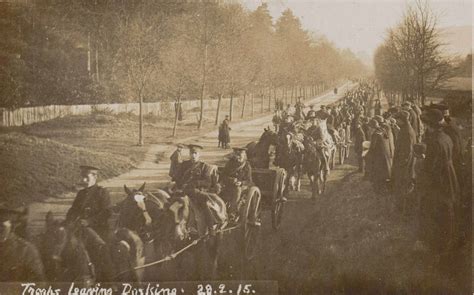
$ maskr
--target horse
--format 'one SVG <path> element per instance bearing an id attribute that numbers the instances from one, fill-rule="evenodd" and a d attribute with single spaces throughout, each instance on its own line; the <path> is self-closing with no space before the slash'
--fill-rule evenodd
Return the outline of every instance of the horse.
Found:
<path id="1" fill-rule="evenodd" d="M 326 120 L 320 119 L 315 120 L 316 124 L 310 127 L 306 132 L 306 139 L 304 143 L 307 148 L 305 155 L 305 169 L 313 189 L 313 197 L 315 197 L 316 193 L 321 194 L 325 192 L 325 184 L 331 168 L 333 168 L 336 151 L 336 146 L 331 135 L 329 134 L 326 122 Z"/>
<path id="2" fill-rule="evenodd" d="M 316 143 L 309 136 L 305 137 L 304 146 L 305 144 L 304 164 L 303 168 L 309 179 L 312 192 L 312 198 L 315 199 L 317 194 L 320 195 L 324 193 L 327 179 L 327 176 L 329 171 L 324 163 L 323 157 L 325 157 L 324 153 L 321 149 L 317 147 Z"/>
<path id="3" fill-rule="evenodd" d="M 264 131 L 261 136 L 257 142 L 251 142 L 246 145 L 248 158 L 252 167 L 255 168 L 263 168 L 268 169 L 270 166 L 270 146 L 276 146 L 278 141 L 278 135 L 273 131 L 269 128 L 264 128 Z"/>
<path id="4" fill-rule="evenodd" d="M 197 275 L 202 278 L 204 271 L 200 270 L 203 263 L 202 254 L 206 249 L 209 256 L 210 268 L 211 279 L 215 277 L 217 272 L 218 251 L 222 234 L 218 233 L 209 237 L 208 227 L 205 223 L 201 212 L 189 197 L 182 195 L 176 195 L 172 197 L 167 191 L 160 189 L 151 193 L 145 193 L 144 188 L 145 184 L 139 189 L 130 190 L 127 186 L 123 186 L 128 196 L 121 203 L 120 207 L 119 224 L 137 231 L 153 242 L 156 253 L 162 256 L 167 256 L 184 247 L 196 239 L 203 238 L 204 240 L 193 247 L 192 251 L 196 262 Z M 183 261 L 177 256 L 177 261 L 178 265 L 177 272 L 181 271 L 180 265 Z M 181 272 L 176 274 L 181 277 Z"/>
<path id="5" fill-rule="evenodd" d="M 275 132 L 277 132 L 279 131 L 279 127 L 280 125 L 283 121 L 283 115 L 281 110 L 277 109 L 272 119 L 272 122 L 274 126 L 275 130 Z"/>
<path id="6" fill-rule="evenodd" d="M 282 132 L 277 146 L 276 165 L 282 168 L 286 171 L 288 176 L 287 181 L 286 187 L 292 190 L 298 191 L 300 190 L 302 167 L 303 163 L 304 149 L 304 145 L 300 140 L 296 139 L 296 135 L 290 132 Z"/>
<path id="7" fill-rule="evenodd" d="M 133 281 L 140 281 L 140 274 L 134 271 L 134 267 L 138 266 L 142 263 L 140 256 L 142 246 L 141 242 L 137 236 L 125 229 L 119 229 L 114 237 L 110 237 L 113 242 L 107 246 L 90 240 L 86 242 L 79 237 L 81 230 L 92 230 L 87 228 L 81 228 L 77 223 L 69 226 L 64 226 L 62 220 L 55 219 L 50 211 L 46 215 L 46 231 L 41 235 L 39 248 L 44 263 L 46 276 L 51 281 L 65 281 L 78 282 L 91 287 L 96 281 L 110 281 L 114 280 Z"/>
<path id="8" fill-rule="evenodd" d="M 300 121 L 305 119 L 304 109 L 304 105 L 301 103 L 297 103 L 295 109 L 295 113 L 294 118 L 295 116 L 295 121 Z"/>

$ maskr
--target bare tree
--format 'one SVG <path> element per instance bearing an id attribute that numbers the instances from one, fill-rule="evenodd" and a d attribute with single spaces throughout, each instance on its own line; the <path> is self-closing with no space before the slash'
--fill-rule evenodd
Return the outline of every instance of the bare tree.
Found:
<path id="1" fill-rule="evenodd" d="M 158 14 L 149 14 L 145 4 L 132 15 L 128 17 L 123 21 L 119 22 L 120 26 L 120 35 L 122 45 L 119 50 L 116 59 L 117 67 L 122 70 L 127 78 L 129 88 L 131 92 L 139 102 L 139 139 L 138 144 L 143 146 L 144 142 L 143 103 L 146 90 L 153 75 L 160 65 L 160 49 L 166 34 L 164 33 L 165 27 L 162 17 Z"/>
<path id="2" fill-rule="evenodd" d="M 397 90 L 402 94 L 404 99 L 420 99 L 421 103 L 424 104 L 427 91 L 431 91 L 437 88 L 440 84 L 451 76 L 452 72 L 451 61 L 447 57 L 443 55 L 442 48 L 443 45 L 439 37 L 439 31 L 437 27 L 437 18 L 431 10 L 427 2 L 423 0 L 418 0 L 408 7 L 400 24 L 396 27 L 390 30 L 383 47 L 379 49 L 375 62 L 376 68 L 377 78 L 382 81 L 381 84 L 386 86 L 390 84 L 387 80 L 399 75 Z"/>

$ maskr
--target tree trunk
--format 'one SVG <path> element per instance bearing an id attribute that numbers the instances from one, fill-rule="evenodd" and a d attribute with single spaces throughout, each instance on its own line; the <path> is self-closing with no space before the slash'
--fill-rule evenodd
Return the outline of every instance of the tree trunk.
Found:
<path id="1" fill-rule="evenodd" d="M 261 113 L 265 112 L 264 111 L 264 93 L 262 90 L 261 95 Z"/>
<path id="2" fill-rule="evenodd" d="M 201 87 L 200 104 L 201 105 L 199 121 L 198 125 L 198 129 L 201 129 L 203 125 L 203 111 L 204 105 L 203 101 L 205 96 L 207 72 L 207 67 L 208 49 L 208 45 L 206 44 L 204 48 L 204 54 L 202 70 L 202 83 Z"/>
<path id="3" fill-rule="evenodd" d="M 96 43 L 95 54 L 95 67 L 96 77 L 96 81 L 98 82 L 100 81 L 99 68 L 99 57 L 98 42 Z"/>
<path id="4" fill-rule="evenodd" d="M 244 92 L 243 100 L 242 105 L 241 119 L 242 118 L 244 118 L 245 111 L 246 101 L 246 92 Z"/>
<path id="5" fill-rule="evenodd" d="M 229 116 L 229 120 L 232 121 L 233 117 L 233 103 L 234 101 L 233 92 L 231 92 L 230 103 Z"/>
<path id="6" fill-rule="evenodd" d="M 271 112 L 271 88 L 269 88 L 268 103 L 268 111 Z"/>
<path id="7" fill-rule="evenodd" d="M 177 102 L 175 110 L 175 118 L 174 122 L 173 129 L 172 137 L 175 137 L 177 132 L 177 126 L 179 115 L 181 101 L 180 94 L 177 99 Z"/>
<path id="8" fill-rule="evenodd" d="M 143 123 L 143 97 L 140 93 L 139 96 L 139 141 L 138 145 L 141 146 L 145 145 L 144 144 Z"/>
<path id="9" fill-rule="evenodd" d="M 253 119 L 254 115 L 254 110 L 255 102 L 254 95 L 255 94 L 251 93 L 251 116 Z"/>
<path id="10" fill-rule="evenodd" d="M 218 101 L 215 120 L 215 125 L 218 125 L 219 121 L 220 107 L 221 106 L 222 94 L 218 94 Z"/>
<path id="11" fill-rule="evenodd" d="M 89 77 L 91 74 L 91 50 L 90 37 L 90 33 L 88 33 L 87 42 L 87 70 Z"/>

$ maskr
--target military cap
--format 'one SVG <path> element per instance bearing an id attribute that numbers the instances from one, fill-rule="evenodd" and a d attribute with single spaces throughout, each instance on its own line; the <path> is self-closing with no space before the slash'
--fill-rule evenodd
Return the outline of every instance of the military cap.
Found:
<path id="1" fill-rule="evenodd" d="M 247 151 L 247 148 L 243 147 L 233 147 L 232 149 L 236 152 L 240 152 Z"/>
<path id="2" fill-rule="evenodd" d="M 384 122 L 384 118 L 383 117 L 379 115 L 375 115 L 373 119 L 377 121 L 378 123 L 382 123 Z"/>
<path id="3" fill-rule="evenodd" d="M 404 102 L 400 105 L 402 106 L 411 107 L 412 106 L 411 102 L 407 101 Z"/>
<path id="4" fill-rule="evenodd" d="M 178 146 L 176 147 L 180 148 L 184 148 L 185 146 L 185 145 L 180 143 L 176 145 Z"/>
<path id="5" fill-rule="evenodd" d="M 371 119 L 368 124 L 369 127 L 375 128 L 379 127 L 379 122 L 377 120 L 373 119 Z"/>
<path id="6" fill-rule="evenodd" d="M 421 120 L 426 123 L 433 126 L 440 126 L 444 118 L 443 113 L 438 109 L 431 109 L 422 114 L 421 116 Z"/>
<path id="7" fill-rule="evenodd" d="M 188 148 L 193 151 L 198 151 L 203 149 L 203 147 L 199 145 L 195 144 L 190 144 L 189 143 Z"/>
<path id="8" fill-rule="evenodd" d="M 438 104 L 434 104 L 432 102 L 429 106 L 429 109 L 436 109 L 441 111 L 445 111 L 449 109 L 449 106 L 443 103 Z"/>
<path id="9" fill-rule="evenodd" d="M 100 169 L 96 167 L 88 165 L 82 165 L 79 167 L 81 171 L 99 171 Z"/>
<path id="10" fill-rule="evenodd" d="M 390 108 L 389 107 L 388 112 L 389 112 L 393 114 L 397 113 L 401 110 L 400 107 L 394 106 Z"/>
<path id="11" fill-rule="evenodd" d="M 403 118 L 408 119 L 410 115 L 411 114 L 407 111 L 403 111 L 405 110 L 398 112 L 396 116 L 398 118 Z"/>

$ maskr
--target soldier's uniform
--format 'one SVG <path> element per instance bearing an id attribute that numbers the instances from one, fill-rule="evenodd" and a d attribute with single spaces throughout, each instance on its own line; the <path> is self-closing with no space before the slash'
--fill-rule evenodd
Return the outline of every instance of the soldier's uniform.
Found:
<path id="1" fill-rule="evenodd" d="M 223 172 L 222 177 L 222 181 L 224 185 L 224 189 L 222 195 L 228 199 L 230 212 L 234 214 L 238 212 L 238 204 L 241 197 L 242 192 L 246 190 L 249 186 L 253 185 L 252 176 L 252 169 L 250 163 L 247 161 L 241 163 L 235 159 L 231 159 L 226 165 Z M 241 185 L 237 185 L 236 182 L 241 182 Z"/>
<path id="2" fill-rule="evenodd" d="M 112 205 L 108 191 L 104 188 L 96 184 L 90 187 L 80 190 L 66 216 L 66 224 L 72 223 L 79 219 L 84 219 L 88 221 L 88 226 L 100 235 L 105 240 L 109 231 L 108 221 L 111 216 L 112 210 Z"/>
<path id="3" fill-rule="evenodd" d="M 207 204 L 207 200 L 219 197 L 215 194 L 210 192 L 212 181 L 210 173 L 211 166 L 201 161 L 185 160 L 180 166 L 179 172 L 176 177 L 176 182 L 177 188 L 182 190 L 185 194 L 195 201 L 204 214 L 207 225 L 212 227 L 213 225 L 218 224 L 218 221 Z M 215 195 L 212 197 L 208 196 L 211 194 Z"/>
<path id="4" fill-rule="evenodd" d="M 171 165 L 170 164 L 169 176 L 171 177 L 172 181 L 175 181 L 175 177 L 178 171 L 179 167 L 179 165 L 183 162 L 182 158 L 181 151 L 177 149 L 173 153 L 170 157 Z M 180 144 L 179 143 L 178 148 L 183 148 L 184 146 Z"/>
<path id="5" fill-rule="evenodd" d="M 97 266 L 97 276 L 107 281 L 112 279 L 112 265 L 107 244 L 110 232 L 109 227 L 109 219 L 112 214 L 112 205 L 109 193 L 104 187 L 95 184 L 79 191 L 71 207 L 66 214 L 65 226 L 78 226 L 74 223 L 79 220 L 87 220 L 87 226 L 80 226 L 77 232 L 78 237 L 84 243 L 93 263 Z M 98 170 L 98 168 L 87 166 L 81 166 L 82 171 L 87 171 Z"/>
<path id="6" fill-rule="evenodd" d="M 44 270 L 40 256 L 35 246 L 12 232 L 9 236 L 6 241 L 0 243 L 0 281 L 7 282 L 13 281 L 34 282 L 38 282 L 45 281 Z"/>
<path id="7" fill-rule="evenodd" d="M 306 120 L 309 120 L 316 117 L 316 111 L 312 108 L 307 112 L 306 116 Z"/>

